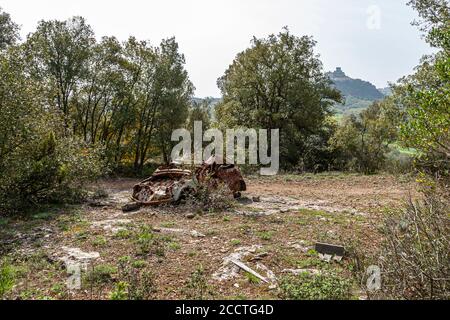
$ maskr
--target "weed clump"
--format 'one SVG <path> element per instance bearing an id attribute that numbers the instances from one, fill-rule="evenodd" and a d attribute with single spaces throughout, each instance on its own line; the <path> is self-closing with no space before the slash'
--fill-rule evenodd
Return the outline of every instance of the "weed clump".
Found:
<path id="1" fill-rule="evenodd" d="M 280 284 L 281 298 L 292 300 L 347 300 L 351 298 L 351 291 L 352 285 L 351 281 L 340 276 L 332 272 L 324 274 L 314 275 L 305 272 L 297 276 L 289 276 L 282 278 Z"/>

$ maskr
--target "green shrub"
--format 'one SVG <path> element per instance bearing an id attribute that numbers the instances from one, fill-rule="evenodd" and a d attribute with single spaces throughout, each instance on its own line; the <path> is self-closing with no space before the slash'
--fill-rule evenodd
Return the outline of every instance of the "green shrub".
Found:
<path id="1" fill-rule="evenodd" d="M 191 275 L 187 282 L 187 283 L 183 289 L 186 299 L 193 300 L 203 300 L 208 298 L 211 294 L 210 289 L 207 282 L 207 277 L 204 270 L 202 266 L 199 266 Z"/>
<path id="2" fill-rule="evenodd" d="M 308 273 L 304 273 L 297 276 L 289 276 L 282 278 L 280 284 L 281 296 L 283 299 L 298 300 L 346 300 L 351 298 L 351 291 L 352 285 L 351 281 L 343 278 L 336 274 L 332 273 L 313 275 Z"/>
<path id="3" fill-rule="evenodd" d="M 94 284 L 99 284 L 111 282 L 113 279 L 113 275 L 118 273 L 117 272 L 117 268 L 113 266 L 104 264 L 103 265 L 99 265 L 95 266 L 92 270 L 85 275 L 85 279 L 84 279 L 87 283 Z"/>
<path id="4" fill-rule="evenodd" d="M 129 259 L 122 259 L 119 263 L 119 271 L 118 275 L 119 281 L 116 285 L 115 289 L 111 294 L 111 299 L 116 300 L 144 300 L 151 299 L 156 291 L 156 286 L 153 273 L 144 269 L 147 266 L 145 261 L 132 261 Z"/>
<path id="5" fill-rule="evenodd" d="M 32 143 L 23 150 L 17 150 L 17 154 L 13 154 L 4 167 L 0 179 L 0 210 L 14 210 L 25 209 L 33 204 L 46 203 L 61 203 L 78 201 L 84 196 L 83 184 L 99 176 L 103 171 L 103 167 L 100 150 L 88 146 L 74 138 L 58 138 L 51 132 L 40 142 Z"/>
<path id="6" fill-rule="evenodd" d="M 389 111 L 390 105 L 385 102 L 375 102 L 367 109 L 362 112 L 358 115 L 352 115 L 343 119 L 342 123 L 337 129 L 330 141 L 331 146 L 339 156 L 337 162 L 345 169 L 353 170 L 367 174 L 372 174 L 383 168 L 386 159 L 386 155 L 389 151 L 389 144 L 396 140 L 396 128 L 391 121 Z"/>
<path id="7" fill-rule="evenodd" d="M 263 232 L 259 232 L 258 235 L 261 239 L 265 241 L 269 241 L 272 240 L 273 234 L 273 232 L 271 231 L 261 231 Z"/>
<path id="8" fill-rule="evenodd" d="M 0 264 L 0 298 L 3 298 L 13 287 L 15 282 L 16 274 L 14 267 L 11 265 L 6 261 L 1 261 Z"/>
<path id="9" fill-rule="evenodd" d="M 247 273 L 246 271 L 245 276 L 250 284 L 258 284 L 262 281 L 259 278 L 252 274 L 248 272 Z"/>
<path id="10" fill-rule="evenodd" d="M 110 294 L 110 300 L 127 300 L 128 298 L 128 283 L 121 281 L 117 283 L 116 282 L 114 289 Z"/>

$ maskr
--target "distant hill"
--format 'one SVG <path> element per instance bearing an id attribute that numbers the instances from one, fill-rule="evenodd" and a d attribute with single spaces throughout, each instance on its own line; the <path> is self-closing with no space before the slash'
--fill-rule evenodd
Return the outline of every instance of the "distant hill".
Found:
<path id="1" fill-rule="evenodd" d="M 342 104 L 335 104 L 334 109 L 338 116 L 341 116 L 347 114 L 356 114 L 366 109 L 375 101 L 382 100 L 383 98 L 392 94 L 390 87 L 384 88 L 377 88 L 370 82 L 359 79 L 354 79 L 346 75 L 342 69 L 339 67 L 333 72 L 329 72 L 326 74 L 330 79 L 335 87 L 340 91 L 345 98 L 345 102 Z M 207 100 L 209 104 L 209 112 L 211 117 L 215 120 L 215 106 L 223 99 L 211 97 L 203 98 L 195 97 L 191 100 L 195 103 L 202 103 Z"/>
<path id="2" fill-rule="evenodd" d="M 346 75 L 339 66 L 334 72 L 328 72 L 327 75 L 333 83 L 336 88 L 340 91 L 345 98 L 345 104 L 336 104 L 334 107 L 336 112 L 339 114 L 358 113 L 370 106 L 375 101 L 382 100 L 388 93 L 388 88 L 382 89 L 383 92 L 378 89 L 370 82 L 359 79 L 354 79 Z"/>

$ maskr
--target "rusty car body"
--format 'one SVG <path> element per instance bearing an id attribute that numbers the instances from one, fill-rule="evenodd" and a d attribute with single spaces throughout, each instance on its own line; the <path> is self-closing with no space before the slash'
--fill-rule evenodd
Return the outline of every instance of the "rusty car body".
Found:
<path id="1" fill-rule="evenodd" d="M 241 192 L 246 190 L 246 184 L 240 171 L 235 165 L 227 164 L 222 164 L 214 157 L 206 161 L 194 171 L 183 169 L 173 164 L 172 165 L 158 168 L 151 177 L 134 186 L 133 190 L 132 199 L 135 203 L 146 206 L 154 206 L 166 203 L 176 203 L 188 194 L 195 194 L 201 186 L 211 189 L 216 189 L 222 184 L 226 185 L 235 197 L 239 197 Z"/>

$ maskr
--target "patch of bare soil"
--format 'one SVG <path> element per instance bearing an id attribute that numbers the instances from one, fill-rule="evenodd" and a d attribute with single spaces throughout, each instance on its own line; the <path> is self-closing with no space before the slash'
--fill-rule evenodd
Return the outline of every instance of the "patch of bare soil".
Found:
<path id="1" fill-rule="evenodd" d="M 150 271 L 153 275 L 152 294 L 147 298 L 164 299 L 193 298 L 231 299 L 275 299 L 279 297 L 278 280 L 286 274 L 304 272 L 319 273 L 323 270 L 334 269 L 351 279 L 356 265 L 348 256 L 341 261 L 323 262 L 313 249 L 315 242 L 341 244 L 349 248 L 355 247 L 369 256 L 375 255 L 381 240 L 377 228 L 381 222 L 381 214 L 385 209 L 398 207 L 410 194 L 415 195 L 413 183 L 387 175 L 368 176 L 333 174 L 332 175 L 304 176 L 285 175 L 271 178 L 252 177 L 248 179 L 248 190 L 234 208 L 221 213 L 205 211 L 182 206 L 167 206 L 156 208 L 144 208 L 137 212 L 123 213 L 120 208 L 128 202 L 132 187 L 138 181 L 130 179 L 105 180 L 94 186 L 107 191 L 108 197 L 85 205 L 60 208 L 25 219 L 9 219 L 0 223 L 1 254 L 8 257 L 18 270 L 16 284 L 8 299 L 109 299 L 118 282 L 130 280 L 124 273 L 124 263 L 139 274 Z M 68 265 L 77 264 L 77 259 L 82 262 L 81 288 L 69 290 L 67 284 L 69 276 Z M 355 296 L 359 297 L 358 287 L 355 282 Z M 195 271 L 203 276 L 194 277 Z M 135 286 L 144 284 L 129 283 Z"/>

